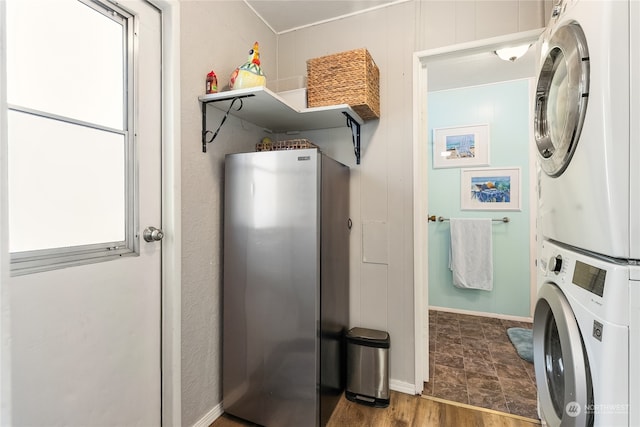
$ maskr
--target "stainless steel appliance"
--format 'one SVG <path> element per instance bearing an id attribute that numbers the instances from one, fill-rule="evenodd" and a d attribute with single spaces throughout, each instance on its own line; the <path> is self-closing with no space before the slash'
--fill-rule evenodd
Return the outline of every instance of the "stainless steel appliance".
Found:
<path id="1" fill-rule="evenodd" d="M 225 158 L 223 341 L 223 404 L 225 412 L 263 426 L 325 426 L 345 386 L 345 337 L 348 324 L 349 168 L 313 149 L 232 154 Z"/>

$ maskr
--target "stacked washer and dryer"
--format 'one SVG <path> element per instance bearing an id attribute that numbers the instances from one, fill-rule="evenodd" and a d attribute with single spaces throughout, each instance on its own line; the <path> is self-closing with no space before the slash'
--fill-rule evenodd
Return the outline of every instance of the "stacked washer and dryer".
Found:
<path id="1" fill-rule="evenodd" d="M 537 262 L 538 294 L 534 316 L 534 358 L 540 417 L 548 426 L 640 426 L 640 27 L 640 2 L 633 0 L 560 0 L 555 5 L 549 25 L 541 37 L 535 110 L 534 131 L 538 153 L 539 177 L 538 235 L 542 237 Z"/>

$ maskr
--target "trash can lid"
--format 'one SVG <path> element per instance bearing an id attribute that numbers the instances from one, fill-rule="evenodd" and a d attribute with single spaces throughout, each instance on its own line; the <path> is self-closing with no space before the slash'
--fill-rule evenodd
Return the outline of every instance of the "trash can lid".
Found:
<path id="1" fill-rule="evenodd" d="M 363 339 L 367 340 L 384 341 L 389 340 L 389 335 L 387 332 L 383 331 L 364 328 L 354 327 L 348 332 L 347 337 Z"/>

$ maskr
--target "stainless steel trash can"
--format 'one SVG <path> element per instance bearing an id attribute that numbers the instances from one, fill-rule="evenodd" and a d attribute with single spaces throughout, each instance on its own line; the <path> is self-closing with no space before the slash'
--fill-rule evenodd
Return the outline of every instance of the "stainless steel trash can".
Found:
<path id="1" fill-rule="evenodd" d="M 389 388 L 389 359 L 390 337 L 387 332 L 356 327 L 351 329 L 347 334 L 347 375 L 346 396 L 349 400 L 371 406 L 380 407 L 387 407 L 390 401 Z"/>

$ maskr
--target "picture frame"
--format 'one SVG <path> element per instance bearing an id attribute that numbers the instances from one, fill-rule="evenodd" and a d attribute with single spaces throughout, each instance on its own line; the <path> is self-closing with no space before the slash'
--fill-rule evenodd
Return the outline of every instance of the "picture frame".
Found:
<path id="1" fill-rule="evenodd" d="M 433 168 L 451 168 L 475 166 L 489 166 L 489 124 L 475 125 L 439 128 L 433 130 Z"/>
<path id="2" fill-rule="evenodd" d="M 520 167 L 506 167 L 504 168 L 495 168 L 465 169 L 461 170 L 461 210 L 521 211 L 521 194 Z"/>

